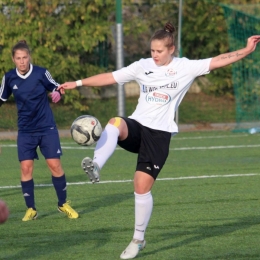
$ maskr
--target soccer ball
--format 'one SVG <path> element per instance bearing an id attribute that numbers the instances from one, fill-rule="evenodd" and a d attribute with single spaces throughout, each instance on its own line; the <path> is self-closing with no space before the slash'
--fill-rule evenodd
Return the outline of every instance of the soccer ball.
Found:
<path id="1" fill-rule="evenodd" d="M 98 119 L 93 116 L 89 115 L 82 115 L 75 119 L 72 124 L 70 129 L 71 135 L 73 139 L 77 144 L 85 146 L 89 146 L 97 142 L 99 139 L 101 135 L 102 131 L 102 127 Z"/>
<path id="2" fill-rule="evenodd" d="M 7 206 L 6 203 L 2 200 L 0 200 L 0 224 L 2 224 L 7 220 L 9 215 L 9 211 Z"/>

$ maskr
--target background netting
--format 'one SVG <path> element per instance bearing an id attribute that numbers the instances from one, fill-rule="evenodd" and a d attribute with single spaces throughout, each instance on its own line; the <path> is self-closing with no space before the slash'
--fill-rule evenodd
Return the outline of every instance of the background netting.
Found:
<path id="1" fill-rule="evenodd" d="M 247 131 L 254 127 L 260 128 L 260 46 L 257 46 L 257 50 L 242 60 L 232 65 L 232 75 L 236 104 L 236 121 L 237 125 L 234 131 Z M 255 4 L 253 5 L 222 5 L 227 23 L 230 51 L 232 51 L 243 48 L 246 44 L 247 38 L 253 35 L 260 35 L 260 4 Z"/>

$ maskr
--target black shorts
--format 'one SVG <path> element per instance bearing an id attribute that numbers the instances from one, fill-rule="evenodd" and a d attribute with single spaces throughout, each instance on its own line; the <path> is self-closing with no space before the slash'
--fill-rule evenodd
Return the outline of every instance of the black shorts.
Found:
<path id="1" fill-rule="evenodd" d="M 169 146 L 171 138 L 171 133 L 163 131 L 151 129 L 142 125 L 133 119 L 122 117 L 125 121 L 127 125 L 128 129 L 128 135 L 126 139 L 122 141 L 118 141 L 118 145 L 124 149 L 133 153 L 138 153 L 136 171 L 141 171 L 146 173 L 150 175 L 155 179 L 156 179 L 166 160 L 168 156 L 169 152 Z"/>

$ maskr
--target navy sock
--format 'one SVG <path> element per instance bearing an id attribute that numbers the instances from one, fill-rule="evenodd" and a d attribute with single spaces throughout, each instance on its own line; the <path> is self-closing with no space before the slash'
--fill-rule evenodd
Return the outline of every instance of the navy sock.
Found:
<path id="1" fill-rule="evenodd" d="M 21 181 L 22 192 L 23 194 L 26 205 L 28 208 L 32 208 L 36 210 L 35 206 L 34 195 L 34 182 L 32 178 L 31 180 L 27 181 Z"/>
<path id="2" fill-rule="evenodd" d="M 64 175 L 60 177 L 56 177 L 52 176 L 52 180 L 54 187 L 55 188 L 58 199 L 58 206 L 61 206 L 66 202 L 67 194 L 66 188 L 67 190 L 66 184 L 66 180 L 65 173 Z"/>

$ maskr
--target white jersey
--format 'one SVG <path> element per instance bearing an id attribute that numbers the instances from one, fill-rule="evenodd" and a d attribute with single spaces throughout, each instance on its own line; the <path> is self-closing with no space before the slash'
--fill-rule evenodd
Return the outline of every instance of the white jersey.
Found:
<path id="1" fill-rule="evenodd" d="M 171 132 L 178 132 L 178 127 L 174 120 L 175 113 L 184 96 L 190 87 L 196 77 L 209 73 L 209 69 L 211 58 L 199 60 L 190 60 L 186 58 L 175 58 L 166 66 L 157 66 L 154 62 L 152 58 L 142 59 L 129 65 L 119 70 L 112 72 L 114 78 L 117 83 L 122 85 L 127 82 L 135 80 L 139 84 L 140 90 L 140 94 L 137 106 L 134 112 L 129 118 L 133 119 L 145 126 L 153 129 Z"/>

